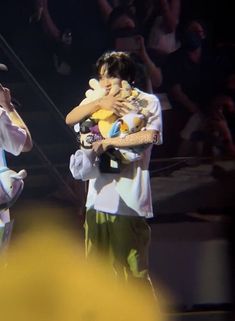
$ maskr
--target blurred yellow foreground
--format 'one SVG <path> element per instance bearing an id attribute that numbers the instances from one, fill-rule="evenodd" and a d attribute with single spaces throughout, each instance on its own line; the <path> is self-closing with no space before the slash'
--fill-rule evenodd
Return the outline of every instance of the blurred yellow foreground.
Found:
<path id="1" fill-rule="evenodd" d="M 0 264 L 1 275 L 0 282 L 0 314 L 1 320 L 8 321 L 103 321 L 161 321 L 162 318 L 150 294 L 140 287 L 130 284 L 124 284 L 117 281 L 106 266 L 97 259 L 95 262 L 86 262 L 84 258 L 83 249 L 79 247 L 79 242 L 67 235 L 64 229 L 55 228 L 51 226 L 43 229 L 34 228 L 20 236 L 1 257 Z"/>

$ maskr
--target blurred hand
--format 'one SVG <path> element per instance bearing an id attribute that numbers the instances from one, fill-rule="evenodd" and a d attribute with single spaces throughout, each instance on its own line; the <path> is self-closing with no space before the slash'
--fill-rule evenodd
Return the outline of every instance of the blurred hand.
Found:
<path id="1" fill-rule="evenodd" d="M 108 148 L 108 144 L 106 144 L 105 140 L 97 140 L 99 141 L 95 141 L 92 145 L 92 148 L 94 152 L 98 155 L 100 155 L 105 152 Z"/>
<path id="2" fill-rule="evenodd" d="M 4 87 L 0 84 L 0 106 L 8 112 L 12 110 L 13 107 L 14 109 L 14 107 L 11 101 L 11 97 L 10 90 L 8 88 Z"/>
<path id="3" fill-rule="evenodd" d="M 101 98 L 100 102 L 102 110 L 103 109 L 109 110 L 111 111 L 119 117 L 122 113 L 123 108 L 125 108 L 124 101 L 125 103 L 125 100 L 111 95 L 109 95 Z"/>
<path id="4" fill-rule="evenodd" d="M 135 53 L 139 55 L 140 57 L 144 59 L 145 55 L 147 54 L 145 44 L 144 37 L 142 35 L 138 35 L 135 37 L 137 44 L 138 42 L 138 49 Z"/>
<path id="5" fill-rule="evenodd" d="M 130 103 L 126 101 L 122 101 L 121 106 L 120 104 L 117 108 L 116 106 L 115 114 L 119 117 L 121 117 L 131 112 L 132 111 L 133 113 L 134 108 L 133 110 L 133 105 Z"/>

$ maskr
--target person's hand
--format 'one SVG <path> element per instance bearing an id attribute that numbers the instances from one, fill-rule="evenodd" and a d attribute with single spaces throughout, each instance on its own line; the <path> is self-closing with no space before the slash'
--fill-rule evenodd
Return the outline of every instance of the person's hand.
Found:
<path id="1" fill-rule="evenodd" d="M 115 112 L 115 113 L 118 117 L 122 117 L 127 114 L 134 111 L 135 112 L 137 111 L 134 108 L 133 104 L 129 103 L 131 102 L 126 101 L 122 101 L 122 103 Z"/>
<path id="2" fill-rule="evenodd" d="M 12 111 L 12 110 L 14 107 L 11 101 L 11 97 L 10 90 L 8 88 L 4 87 L 0 84 L 0 106 L 8 112 Z"/>
<path id="3" fill-rule="evenodd" d="M 136 35 L 135 37 L 137 45 L 138 43 L 137 47 L 138 49 L 134 52 L 138 55 L 144 60 L 145 56 L 147 55 L 145 43 L 144 38 L 142 35 Z"/>
<path id="4" fill-rule="evenodd" d="M 100 104 L 102 109 L 110 110 L 111 111 L 119 117 L 124 115 L 129 112 L 130 112 L 131 109 L 127 102 L 123 99 L 110 95 L 106 96 L 105 96 L 100 99 Z"/>
<path id="5" fill-rule="evenodd" d="M 106 142 L 106 140 L 97 140 L 99 141 L 95 141 L 92 145 L 92 148 L 94 152 L 98 155 L 100 155 L 105 152 L 108 148 L 109 146 Z"/>

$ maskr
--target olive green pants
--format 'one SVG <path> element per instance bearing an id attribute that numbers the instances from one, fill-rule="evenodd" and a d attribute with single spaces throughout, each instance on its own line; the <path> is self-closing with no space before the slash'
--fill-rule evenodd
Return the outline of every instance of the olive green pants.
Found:
<path id="1" fill-rule="evenodd" d="M 138 279 L 149 286 L 151 283 L 148 272 L 148 256 L 150 240 L 150 228 L 145 219 L 145 218 L 129 216 L 113 215 L 101 212 L 92 209 L 87 211 L 85 223 L 85 242 L 86 254 L 87 258 L 101 254 L 105 257 L 112 266 L 117 276 L 127 279 L 132 278 Z"/>

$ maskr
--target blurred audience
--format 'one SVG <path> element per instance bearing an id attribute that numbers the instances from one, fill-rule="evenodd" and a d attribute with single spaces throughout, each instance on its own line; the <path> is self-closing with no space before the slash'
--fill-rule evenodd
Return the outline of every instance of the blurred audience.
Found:
<path id="1" fill-rule="evenodd" d="M 145 74 L 145 80 L 144 84 L 138 84 L 139 87 L 148 92 L 153 92 L 153 87 L 157 88 L 161 85 L 162 77 L 160 68 L 156 66 L 150 57 L 146 48 L 144 38 L 141 34 L 141 30 L 138 23 L 136 14 L 133 8 L 132 4 L 128 6 L 119 6 L 112 8 L 107 0 L 98 0 L 102 13 L 106 21 L 107 27 L 109 31 L 110 44 L 109 45 L 110 49 L 114 49 L 123 51 L 127 51 L 133 53 L 139 61 L 140 66 L 142 63 L 141 72 Z"/>
<path id="2" fill-rule="evenodd" d="M 72 13 L 73 7 L 73 2 L 69 1 L 64 2 L 57 4 L 50 0 L 41 0 L 34 0 L 34 10 L 29 20 L 30 23 L 39 23 L 41 26 L 44 33 L 48 39 L 52 51 L 54 66 L 57 72 L 62 75 L 67 75 L 71 74 L 71 59 L 72 33 L 70 29 L 71 25 L 70 18 Z M 58 6 L 61 10 L 56 10 Z M 64 15 L 61 15 L 62 11 Z M 59 15 L 58 12 L 61 12 Z"/>
<path id="3" fill-rule="evenodd" d="M 191 20 L 188 24 L 186 28 L 186 31 L 189 32 L 197 34 L 200 38 L 201 40 L 205 40 L 206 38 L 206 29 L 203 24 L 203 23 L 198 20 Z"/>
<path id="4" fill-rule="evenodd" d="M 59 2 L 55 0 L 25 0 L 23 9 L 16 0 L 10 0 L 3 7 L 3 11 L 9 16 L 12 11 L 12 18 L 19 32 L 16 37 L 12 24 L 5 19 L 3 25 L 3 34 L 14 40 L 9 43 L 19 49 L 17 53 L 36 75 L 44 74 L 49 75 L 55 71 L 59 76 L 52 77 L 53 89 L 57 82 L 61 90 L 61 95 L 67 95 L 67 87 L 73 87 L 69 98 L 81 95 L 75 90 L 77 80 L 81 84 L 85 73 L 93 73 L 83 66 L 92 64 L 102 52 L 111 49 L 130 51 L 138 62 L 139 70 L 136 85 L 145 91 L 157 93 L 160 99 L 163 94 L 167 109 L 173 108 L 165 114 L 165 130 L 172 126 L 167 116 L 173 117 L 172 123 L 175 131 L 171 132 L 174 138 L 173 150 L 179 140 L 187 145 L 197 141 L 196 145 L 200 145 L 205 138 L 205 133 L 208 116 L 212 117 L 212 110 L 219 110 L 215 106 L 222 96 L 227 98 L 227 93 L 223 91 L 221 80 L 227 79 L 232 67 L 231 61 L 231 54 L 232 28 L 231 14 L 227 1 L 224 6 L 218 1 L 214 2 L 210 0 L 206 9 L 203 1 L 169 0 L 101 0 L 81 2 L 72 0 L 63 1 Z M 233 116 L 227 117 L 228 109 L 223 107 L 223 114 L 230 133 L 234 135 L 232 122 Z M 222 26 L 216 19 L 217 15 L 228 16 L 228 21 Z M 66 102 L 66 98 L 59 98 L 59 101 Z M 213 7 L 213 16 L 209 18 Z M 64 75 L 73 77 L 59 77 Z M 175 151 L 170 152 L 172 156 Z"/>
<path id="5" fill-rule="evenodd" d="M 180 11 L 180 4 L 181 4 L 180 0 L 160 0 L 154 3 L 157 8 L 156 12 L 150 32 L 148 37 L 147 44 L 148 48 L 152 50 L 158 58 L 164 56 L 173 52 L 179 48 L 179 42 L 177 38 L 176 31 L 177 27 L 179 23 Z"/>
<path id="6" fill-rule="evenodd" d="M 192 140 L 194 140 L 193 133 L 200 131 L 204 125 L 204 113 L 213 94 L 214 86 L 214 76 L 216 73 L 216 68 L 213 57 L 203 50 L 201 38 L 197 33 L 186 31 L 182 41 L 182 47 L 175 52 L 170 54 L 164 69 L 165 84 L 175 112 L 176 136 L 180 133 L 181 143 L 179 152 L 180 156 L 184 156 L 191 152 Z"/>
<path id="7" fill-rule="evenodd" d="M 235 157 L 235 145 L 234 141 L 235 115 L 235 74 L 233 72 L 225 79 L 224 86 L 221 86 L 220 92 L 213 98 L 209 107 L 207 117 L 207 126 L 206 147 L 208 148 L 207 152 L 212 156 L 224 156 Z"/>

